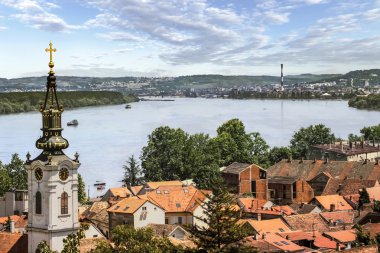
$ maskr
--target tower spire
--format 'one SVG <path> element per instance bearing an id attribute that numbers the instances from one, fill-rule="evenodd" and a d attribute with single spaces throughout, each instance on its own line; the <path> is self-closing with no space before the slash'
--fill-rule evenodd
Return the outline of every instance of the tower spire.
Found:
<path id="1" fill-rule="evenodd" d="M 63 129 L 61 126 L 61 115 L 64 110 L 62 105 L 60 105 L 58 99 L 56 91 L 56 78 L 53 70 L 54 66 L 53 59 L 53 52 L 57 52 L 55 48 L 53 48 L 53 45 L 50 41 L 49 47 L 44 50 L 50 53 L 50 58 L 49 65 L 50 70 L 47 77 L 47 89 L 44 104 L 41 104 L 39 111 L 41 112 L 42 116 L 42 128 L 43 136 L 39 138 L 36 142 L 36 147 L 44 150 L 43 154 L 48 155 L 59 155 L 63 154 L 62 149 L 68 148 L 69 144 L 68 141 L 61 136 L 61 133 Z"/>

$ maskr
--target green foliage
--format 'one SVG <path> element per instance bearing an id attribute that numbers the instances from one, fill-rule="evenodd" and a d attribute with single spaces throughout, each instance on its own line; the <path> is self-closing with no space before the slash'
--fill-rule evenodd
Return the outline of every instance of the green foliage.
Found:
<path id="1" fill-rule="evenodd" d="M 89 225 L 88 224 L 84 224 L 82 223 L 77 233 L 68 235 L 67 237 L 63 239 L 63 251 L 62 249 L 61 253 L 80 253 L 80 240 L 85 238 L 85 231 L 89 229 Z"/>
<path id="2" fill-rule="evenodd" d="M 378 201 L 374 200 L 373 206 L 374 204 L 373 208 L 374 212 L 380 212 L 380 201 Z"/>
<path id="3" fill-rule="evenodd" d="M 36 252 L 37 253 L 59 253 L 56 251 L 52 251 L 46 241 L 42 241 L 37 245 Z"/>
<path id="4" fill-rule="evenodd" d="M 18 154 L 13 154 L 11 160 L 9 164 L 5 165 L 5 168 L 11 181 L 11 185 L 9 186 L 11 187 L 6 190 L 15 189 L 26 190 L 27 188 L 27 172 L 23 165 L 24 165 L 24 161 L 23 161 L 19 158 Z M 6 178 L 3 179 L 7 180 Z"/>
<path id="5" fill-rule="evenodd" d="M 260 135 L 259 133 L 246 133 L 244 124 L 238 119 L 231 119 L 220 126 L 217 130 L 217 135 L 215 141 L 217 144 L 221 159 L 219 165 L 223 166 L 227 166 L 233 162 L 252 163 L 256 163 L 260 165 L 264 166 L 267 160 L 268 151 L 269 147 L 265 141 Z"/>
<path id="6" fill-rule="evenodd" d="M 141 185 L 143 182 L 142 173 L 142 169 L 141 169 L 133 155 L 128 159 L 127 164 L 123 166 L 124 172 L 124 177 L 123 182 L 128 186 L 134 186 Z"/>
<path id="7" fill-rule="evenodd" d="M 81 174 L 78 173 L 78 202 L 82 204 L 83 204 L 87 203 L 87 199 L 86 192 L 85 183 L 83 181 Z"/>
<path id="8" fill-rule="evenodd" d="M 124 225 L 119 225 L 112 230 L 112 242 L 114 243 L 114 247 L 112 247 L 106 243 L 99 243 L 96 248 L 93 252 L 120 253 L 166 253 L 185 252 L 181 247 L 174 246 L 167 238 L 155 237 L 152 228 L 144 228 L 134 229 L 133 227 Z"/>
<path id="9" fill-rule="evenodd" d="M 287 147 L 273 147 L 270 151 L 268 157 L 268 161 L 270 165 L 272 165 L 282 160 L 283 159 L 288 159 L 291 154 L 291 150 Z"/>
<path id="10" fill-rule="evenodd" d="M 356 241 L 360 244 L 368 245 L 372 244 L 372 241 L 370 237 L 370 233 L 363 230 L 361 226 L 359 225 L 355 225 L 356 231 Z"/>
<path id="11" fill-rule="evenodd" d="M 212 181 L 212 194 L 208 196 L 210 200 L 203 203 L 204 213 L 204 217 L 194 217 L 197 219 L 207 224 L 207 228 L 204 226 L 195 225 L 191 226 L 191 234 L 192 232 L 194 242 L 202 249 L 204 249 L 208 252 L 219 252 L 224 247 L 229 244 L 238 241 L 246 236 L 246 234 L 242 227 L 238 223 L 241 217 L 240 210 L 237 210 L 235 204 L 234 197 L 228 193 L 224 183 L 220 180 Z"/>
<path id="12" fill-rule="evenodd" d="M 2 165 L 0 161 L 0 196 L 3 196 L 5 192 L 6 192 L 12 188 L 12 180 L 8 172 Z"/>
<path id="13" fill-rule="evenodd" d="M 296 132 L 295 132 L 290 141 L 290 147 L 292 151 L 293 158 L 299 159 L 307 156 L 307 152 L 310 145 L 322 144 L 329 143 L 335 141 L 335 136 L 331 133 L 331 129 L 322 124 L 312 125 L 306 128 L 302 127 Z"/>
<path id="14" fill-rule="evenodd" d="M 366 189 L 364 187 L 359 193 L 359 204 L 360 208 L 363 204 L 367 203 L 370 203 L 370 198 L 368 193 Z"/>
<path id="15" fill-rule="evenodd" d="M 146 180 L 149 181 L 176 180 L 189 178 L 191 172 L 184 170 L 183 156 L 184 150 L 188 136 L 182 129 L 173 129 L 167 126 L 163 126 L 155 129 L 148 137 L 148 142 L 147 146 L 143 147 L 141 158 L 143 170 Z"/>
<path id="16" fill-rule="evenodd" d="M 378 94 L 374 94 L 364 97 L 355 97 L 349 100 L 348 105 L 355 108 L 362 109 L 376 110 L 380 110 L 380 95 Z"/>
<path id="17" fill-rule="evenodd" d="M 71 108 L 89 106 L 101 105 L 118 104 L 122 104 L 126 102 L 127 99 L 128 103 L 137 99 L 136 97 L 129 96 L 124 98 L 123 94 L 118 92 L 104 91 L 74 91 L 72 92 L 59 92 L 58 95 L 60 103 L 66 108 Z M 4 114 L 24 112 L 38 110 L 41 103 L 43 103 L 45 95 L 45 92 L 12 92 L 8 93 L 0 93 L 0 114 Z"/>
<path id="18" fill-rule="evenodd" d="M 377 245 L 380 245 L 380 233 L 377 233 L 375 237 L 375 241 Z"/>

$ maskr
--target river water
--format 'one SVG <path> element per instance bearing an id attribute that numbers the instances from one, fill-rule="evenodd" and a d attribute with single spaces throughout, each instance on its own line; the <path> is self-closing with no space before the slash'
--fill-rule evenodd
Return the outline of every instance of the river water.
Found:
<path id="1" fill-rule="evenodd" d="M 189 98 L 175 98 L 175 101 L 146 101 L 132 104 L 132 109 L 125 109 L 124 105 L 118 105 L 82 108 L 65 111 L 62 116 L 65 123 L 75 118 L 80 122 L 78 127 L 70 127 L 64 126 L 63 136 L 69 140 L 70 146 L 65 152 L 68 156 L 72 157 L 76 151 L 80 154 L 80 160 L 82 164 L 79 170 L 83 177 L 86 185 L 93 185 L 96 180 L 106 181 L 108 187 L 119 186 L 123 175 L 122 167 L 129 156 L 134 155 L 139 158 L 142 147 L 146 144 L 148 135 L 157 127 L 164 125 L 176 128 L 178 127 L 190 133 L 196 133 L 203 132 L 215 137 L 217 127 L 224 122 L 233 118 L 239 118 L 245 124 L 247 132 L 259 131 L 270 146 L 287 145 L 293 133 L 301 127 L 306 127 L 312 124 L 322 123 L 330 127 L 337 137 L 346 138 L 349 133 L 358 133 L 363 126 L 375 125 L 380 123 L 380 112 L 353 109 L 347 106 L 347 101 L 317 100 L 240 100 Z M 11 154 L 18 153 L 23 160 L 28 150 L 34 158 L 41 151 L 35 148 L 35 142 L 41 134 L 41 116 L 39 112 L 24 113 L 0 116 L 0 160 L 4 163 L 10 162 Z M 92 188 L 90 195 L 96 195 Z"/>

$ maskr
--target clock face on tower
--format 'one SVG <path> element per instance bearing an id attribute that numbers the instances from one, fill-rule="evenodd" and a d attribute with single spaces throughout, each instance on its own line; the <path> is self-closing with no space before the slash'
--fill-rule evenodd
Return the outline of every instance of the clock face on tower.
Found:
<path id="1" fill-rule="evenodd" d="M 36 180 L 38 181 L 42 180 L 43 176 L 43 172 L 41 168 L 36 168 L 35 173 L 34 172 Z"/>
<path id="2" fill-rule="evenodd" d="M 69 174 L 69 172 L 67 168 L 62 168 L 61 170 L 60 168 L 59 174 L 59 178 L 63 181 L 64 181 L 68 178 Z"/>

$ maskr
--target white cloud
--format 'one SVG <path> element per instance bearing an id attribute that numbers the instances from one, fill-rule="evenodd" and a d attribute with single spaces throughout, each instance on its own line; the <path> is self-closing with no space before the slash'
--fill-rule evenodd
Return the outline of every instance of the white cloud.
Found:
<path id="1" fill-rule="evenodd" d="M 0 26 L 0 31 L 6 30 L 7 28 L 8 27 L 2 26 Z"/>
<path id="2" fill-rule="evenodd" d="M 50 9 L 59 8 L 59 5 L 49 2 L 44 2 L 36 0 L 0 0 L 0 4 L 13 8 L 19 11 L 19 13 L 10 16 L 14 18 L 32 26 L 34 28 L 42 30 L 51 31 L 58 31 L 58 32 L 84 28 L 84 26 L 78 25 L 71 25 L 66 23 L 63 19 L 58 16 L 54 14 L 49 12 Z"/>

